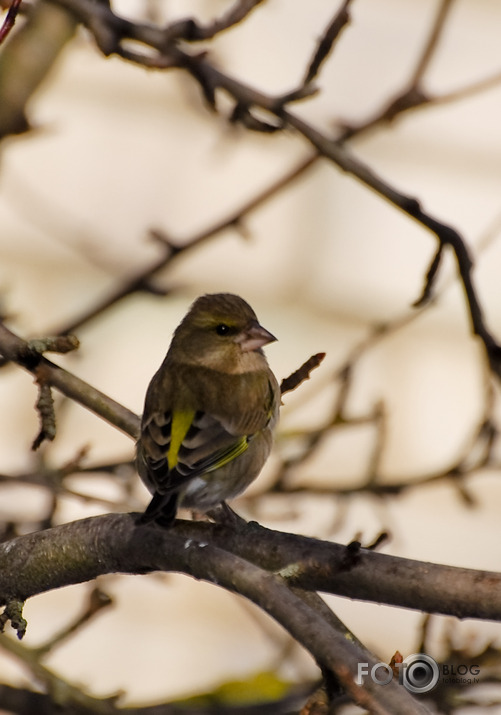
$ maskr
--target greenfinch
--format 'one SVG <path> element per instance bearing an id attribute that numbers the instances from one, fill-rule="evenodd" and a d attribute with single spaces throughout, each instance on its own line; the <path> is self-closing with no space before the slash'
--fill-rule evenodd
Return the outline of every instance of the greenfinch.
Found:
<path id="1" fill-rule="evenodd" d="M 251 306 L 237 295 L 221 293 L 201 296 L 197 299 L 175 331 L 167 355 L 148 387 L 137 448 L 137 467 L 140 476 L 153 496 L 140 521 L 146 523 L 154 521 L 168 528 L 174 521 L 179 505 L 203 513 L 238 495 L 257 477 L 269 455 L 280 406 L 280 388 L 263 352 L 263 346 L 277 339 L 260 325 Z"/>

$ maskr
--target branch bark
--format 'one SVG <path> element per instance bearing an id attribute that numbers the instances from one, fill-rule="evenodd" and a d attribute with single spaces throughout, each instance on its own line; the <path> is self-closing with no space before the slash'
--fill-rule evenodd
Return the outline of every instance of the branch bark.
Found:
<path id="1" fill-rule="evenodd" d="M 56 388 L 62 393 L 95 413 L 135 439 L 139 436 L 139 417 L 129 410 L 106 395 L 71 373 L 55 364 L 33 350 L 28 343 L 20 338 L 7 328 L 4 324 L 0 323 L 0 353 L 4 359 L 14 362 L 33 374 L 39 381 Z"/>
<path id="2" fill-rule="evenodd" d="M 0 603 L 4 604 L 11 600 L 21 601 L 48 590 L 91 580 L 99 575 L 118 572 L 139 574 L 156 570 L 180 572 L 215 582 L 213 568 L 203 557 L 204 548 L 217 549 L 219 558 L 225 552 L 267 571 L 277 574 L 291 586 L 310 591 L 320 591 L 362 600 L 466 618 L 501 620 L 501 574 L 423 562 L 386 555 L 355 546 L 351 547 L 297 535 L 269 530 L 253 522 L 238 530 L 219 524 L 178 520 L 171 530 L 135 525 L 134 514 L 108 514 L 73 522 L 16 538 L 0 545 Z M 217 569 L 218 579 L 223 578 Z"/>
<path id="3" fill-rule="evenodd" d="M 196 523 L 179 522 L 170 530 L 136 525 L 134 514 L 109 514 L 74 522 L 17 538 L 0 545 L 0 602 L 7 606 L 48 590 L 75 583 L 91 580 L 101 574 L 118 572 L 142 574 L 151 571 L 177 571 L 208 581 L 250 599 L 275 619 L 314 656 L 319 666 L 333 671 L 353 700 L 375 714 L 398 713 L 420 714 L 428 712 L 426 707 L 412 698 L 409 693 L 394 682 L 383 688 L 371 680 L 357 681 L 358 663 L 368 663 L 370 670 L 379 660 L 346 634 L 334 616 L 329 617 L 319 604 L 296 589 L 301 580 L 296 577 L 303 569 L 301 564 L 291 565 L 290 556 L 279 558 L 283 566 L 280 572 L 257 563 L 274 551 L 280 557 L 281 547 L 294 544 L 304 551 L 304 542 L 310 547 L 329 549 L 332 545 L 296 537 L 291 534 L 280 534 L 256 527 L 265 540 L 257 539 L 258 549 L 246 552 L 245 544 L 254 542 L 255 527 L 251 524 L 236 532 L 222 525 Z M 346 569 L 346 548 L 334 545 L 330 559 L 339 566 L 341 572 Z M 148 622 L 154 622 L 154 614 L 147 613 Z M 234 548 L 222 547 L 229 542 Z"/>

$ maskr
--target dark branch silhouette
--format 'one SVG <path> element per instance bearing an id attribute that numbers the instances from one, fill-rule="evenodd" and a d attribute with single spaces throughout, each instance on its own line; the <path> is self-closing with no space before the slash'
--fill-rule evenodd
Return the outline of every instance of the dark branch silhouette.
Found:
<path id="1" fill-rule="evenodd" d="M 92 0 L 49 0 L 28 6 L 24 25 L 13 27 L 22 3 L 11 0 L 0 34 L 0 43 L 13 31 L 0 56 L 0 99 L 0 136 L 28 131 L 26 106 L 79 24 L 86 27 L 103 56 L 115 55 L 142 67 L 181 72 L 198 86 L 206 107 L 229 123 L 270 135 L 294 131 L 307 148 L 300 161 L 212 224 L 183 241 L 161 229 L 150 230 L 160 250 L 156 261 L 119 280 L 106 298 L 54 329 L 55 337 L 26 342 L 0 322 L 0 354 L 4 374 L 15 364 L 33 374 L 38 391 L 37 409 L 41 424 L 33 449 L 55 438 L 58 407 L 53 401 L 53 388 L 136 439 L 140 417 L 44 356 L 46 352 L 66 352 L 79 344 L 69 333 L 87 324 L 130 295 L 141 292 L 167 296 L 173 291 L 169 270 L 176 260 L 229 231 L 239 232 L 246 217 L 274 199 L 322 159 L 348 175 L 435 235 L 438 242 L 412 313 L 385 325 L 374 326 L 328 379 L 339 388 L 323 423 L 301 433 L 302 446 L 291 455 L 276 458 L 280 464 L 267 492 L 292 502 L 294 495 L 313 494 L 335 499 L 363 493 L 382 499 L 440 480 L 448 480 L 469 507 L 477 502 L 467 479 L 485 469 L 499 469 L 495 378 L 501 377 L 501 348 L 486 320 L 475 280 L 472 254 L 462 233 L 429 213 L 417 198 L 400 191 L 352 153 L 348 142 L 415 110 L 460 99 L 500 84 L 500 72 L 453 91 L 434 96 L 426 86 L 427 74 L 448 25 L 453 0 L 442 0 L 411 72 L 401 88 L 365 121 L 322 132 L 296 109 L 297 101 L 307 101 L 316 91 L 312 84 L 335 55 L 340 37 L 348 30 L 352 0 L 342 2 L 312 50 L 301 79 L 292 89 L 270 96 L 219 67 L 208 48 L 210 40 L 244 22 L 252 12 L 259 12 L 263 0 L 236 0 L 218 17 L 205 24 L 192 16 L 163 26 L 128 19 L 115 12 L 111 3 Z M 353 599 L 463 618 L 501 621 L 500 574 L 394 557 L 376 552 L 387 536 L 381 533 L 371 546 L 363 549 L 358 538 L 347 545 L 271 530 L 238 518 L 228 523 L 214 515 L 215 523 L 178 520 L 170 531 L 137 525 L 134 513 L 114 513 L 54 526 L 59 498 L 64 495 L 122 512 L 141 507 L 133 500 L 134 469 L 126 457 L 121 461 L 88 465 L 86 449 L 76 445 L 73 459 L 57 467 L 49 464 L 41 448 L 36 466 L 19 474 L 0 474 L 0 484 L 41 485 L 52 498 L 30 534 L 21 520 L 1 524 L 0 563 L 0 631 L 10 624 L 21 639 L 28 625 L 22 612 L 25 600 L 41 593 L 114 573 L 143 574 L 153 571 L 178 572 L 213 583 L 247 598 L 275 620 L 313 656 L 324 679 L 325 705 L 335 707 L 337 697 L 347 698 L 373 713 L 426 713 L 427 705 L 393 682 L 383 689 L 369 679 L 360 684 L 355 678 L 358 664 L 379 662 L 318 596 L 319 591 Z M 353 414 L 349 409 L 359 362 L 375 345 L 406 325 L 439 300 L 438 279 L 445 254 L 453 254 L 473 335 L 481 339 L 486 357 L 484 408 L 478 424 L 450 466 L 409 482 L 403 478 L 388 485 L 380 477 L 387 430 L 388 406 L 378 399 L 363 413 Z M 82 614 L 36 649 L 4 637 L 3 647 L 28 667 L 48 694 L 0 684 L 0 706 L 19 712 L 171 714 L 181 712 L 174 703 L 142 708 L 121 708 L 114 698 L 94 698 L 43 665 L 44 657 L 83 627 L 111 603 L 108 596 L 94 589 Z M 295 467 L 307 461 L 336 430 L 369 424 L 377 437 L 367 456 L 365 476 L 358 485 L 335 488 L 299 484 L 289 479 Z M 122 487 L 119 501 L 90 496 L 71 485 L 69 478 L 98 472 Z M 302 683 L 297 691 L 272 704 L 245 708 L 244 715 L 298 711 L 310 693 L 312 683 Z M 324 359 L 318 352 L 281 383 L 283 395 L 297 388 Z M 432 699 L 450 713 L 459 692 L 441 685 Z M 455 650 L 450 641 L 445 662 L 474 662 L 470 653 Z M 499 650 L 489 644 L 478 656 L 478 663 L 500 658 Z M 238 707 L 216 705 L 220 713 L 240 714 Z M 266 494 L 243 497 L 250 506 L 266 498 Z M 424 625 L 420 648 L 425 651 L 428 644 Z M 51 694 L 65 691 L 63 705 Z M 43 45 L 42 61 L 32 62 Z"/>

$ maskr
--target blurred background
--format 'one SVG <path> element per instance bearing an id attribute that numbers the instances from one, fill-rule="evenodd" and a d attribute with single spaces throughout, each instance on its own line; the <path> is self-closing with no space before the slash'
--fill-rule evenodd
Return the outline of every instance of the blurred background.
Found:
<path id="1" fill-rule="evenodd" d="M 296 392 L 285 396 L 276 449 L 260 478 L 233 506 L 241 514 L 271 527 L 346 543 L 356 538 L 369 544 L 384 530 L 391 535 L 381 548 L 385 553 L 473 568 L 499 570 L 500 454 L 494 439 L 486 465 L 476 468 L 486 444 L 475 439 L 486 417 L 499 426 L 498 384 L 490 378 L 480 343 L 472 337 L 464 295 L 449 255 L 441 268 L 434 304 L 415 309 L 436 244 L 434 235 L 324 159 L 317 162 L 230 227 L 176 258 L 151 280 L 164 296 L 135 292 L 75 330 L 82 345 L 76 353 L 54 360 L 139 414 L 148 382 L 164 357 L 173 330 L 194 298 L 204 292 L 235 291 L 251 303 L 263 324 L 280 339 L 266 353 L 279 380 L 316 352 L 327 352 L 326 360 Z M 181 71 L 148 70 L 116 57 L 104 58 L 81 27 L 67 43 L 26 107 L 31 131 L 3 138 L 0 159 L 0 308 L 10 327 L 24 338 L 53 334 L 66 328 L 163 255 L 164 247 L 150 235 L 153 228 L 181 246 L 233 214 L 311 155 L 313 149 L 292 130 L 263 135 L 229 123 L 228 98 L 218 97 L 219 113 L 210 112 L 193 80 Z M 475 258 L 474 278 L 490 330 L 501 338 L 499 289 L 501 213 L 501 4 L 492 0 L 452 1 L 421 87 L 437 100 L 369 129 L 362 129 L 408 86 L 444 3 L 433 0 L 353 0 L 350 21 L 315 81 L 319 93 L 291 109 L 326 134 L 338 137 L 346 126 L 362 127 L 348 143 L 353 154 L 398 190 L 419 198 L 425 210 L 460 231 Z M 48 655 L 45 665 L 99 697 L 123 691 L 123 704 L 182 698 L 266 672 L 291 682 L 316 678 L 316 665 L 255 607 L 210 585 L 173 575 L 100 578 L 98 585 L 113 597 L 113 607 Z M 82 408 L 58 398 L 56 441 L 34 454 L 29 448 L 38 430 L 33 379 L 15 366 L 0 371 L 0 473 L 10 476 L 63 467 L 85 450 L 84 467 L 125 463 L 110 474 L 102 469 L 69 476 L 52 515 L 53 524 L 116 509 L 142 509 L 148 496 L 126 464 L 133 458 L 133 441 Z M 208 50 L 211 61 L 230 75 L 271 95 L 291 91 L 301 82 L 320 37 L 341 3 L 324 0 L 267 0 L 237 26 L 196 48 Z M 326 597 L 339 617 L 385 662 L 398 650 L 406 657 L 421 645 L 423 614 Z M 83 610 L 88 584 L 38 596 L 27 603 L 27 646 L 39 645 Z M 113 0 L 113 11 L 133 19 L 163 24 L 191 14 L 202 23 L 219 16 L 232 4 L 222 0 Z M 452 645 L 473 654 L 501 641 L 500 625 L 436 617 L 427 632 L 431 655 L 441 658 Z M 46 488 L 0 482 L 0 521 L 29 532 L 46 517 L 53 499 Z M 36 680 L 20 659 L 2 651 L 0 640 L 0 680 L 34 688 Z M 328 425 L 344 385 L 339 370 L 348 363 L 353 368 L 341 424 Z M 159 625 L 152 634 L 136 615 L 148 602 Z M 305 451 L 305 432 L 321 429 L 323 437 L 311 454 Z M 381 498 L 374 484 L 401 484 L 398 494 Z M 19 35 L 25 20 L 20 17 L 0 56 Z M 467 474 L 459 480 L 446 475 L 459 463 Z"/>

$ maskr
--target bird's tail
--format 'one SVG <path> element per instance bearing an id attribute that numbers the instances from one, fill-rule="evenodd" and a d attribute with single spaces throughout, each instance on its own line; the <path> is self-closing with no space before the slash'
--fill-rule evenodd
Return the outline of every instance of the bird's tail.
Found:
<path id="1" fill-rule="evenodd" d="M 146 524 L 154 522 L 165 528 L 171 527 L 175 519 L 177 510 L 178 494 L 176 493 L 161 494 L 157 492 L 154 495 L 144 513 L 138 519 L 138 524 Z"/>

